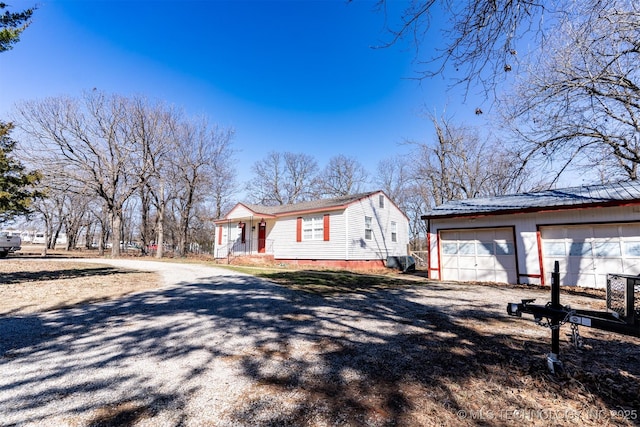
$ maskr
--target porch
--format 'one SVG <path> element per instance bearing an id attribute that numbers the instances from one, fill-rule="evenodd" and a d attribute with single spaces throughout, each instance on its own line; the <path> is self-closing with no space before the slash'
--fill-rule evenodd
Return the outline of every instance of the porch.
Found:
<path id="1" fill-rule="evenodd" d="M 214 257 L 217 258 L 234 257 L 247 256 L 269 256 L 273 257 L 274 251 L 273 253 L 274 242 L 272 239 L 256 238 L 254 239 L 248 239 L 243 242 L 240 239 L 216 245 Z"/>

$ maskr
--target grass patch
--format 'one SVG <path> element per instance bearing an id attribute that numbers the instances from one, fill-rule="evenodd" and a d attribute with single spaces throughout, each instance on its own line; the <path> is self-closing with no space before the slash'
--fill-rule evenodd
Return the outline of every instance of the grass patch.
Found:
<path id="1" fill-rule="evenodd" d="M 390 276 L 378 275 L 362 274 L 344 271 L 327 271 L 301 270 L 295 271 L 263 272 L 259 276 L 284 286 L 293 290 L 323 295 L 330 295 L 344 293 L 352 293 L 375 292 L 380 290 L 415 285 L 414 281 L 398 279 Z"/>

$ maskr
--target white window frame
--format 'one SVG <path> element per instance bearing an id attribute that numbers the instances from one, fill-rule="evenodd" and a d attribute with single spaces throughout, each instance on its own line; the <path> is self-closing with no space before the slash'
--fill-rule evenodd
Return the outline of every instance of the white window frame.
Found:
<path id="1" fill-rule="evenodd" d="M 393 242 L 397 242 L 397 222 L 393 221 L 391 221 L 391 241 Z"/>
<path id="2" fill-rule="evenodd" d="M 382 195 L 379 195 L 379 208 L 384 208 L 385 202 L 384 195 L 380 194 Z"/>
<path id="3" fill-rule="evenodd" d="M 324 240 L 324 216 L 315 216 L 313 217 L 303 217 L 302 222 L 302 241 Z"/>
<path id="4" fill-rule="evenodd" d="M 372 240 L 373 231 L 372 228 L 372 221 L 373 217 L 365 216 L 365 235 L 364 233 L 365 240 Z"/>

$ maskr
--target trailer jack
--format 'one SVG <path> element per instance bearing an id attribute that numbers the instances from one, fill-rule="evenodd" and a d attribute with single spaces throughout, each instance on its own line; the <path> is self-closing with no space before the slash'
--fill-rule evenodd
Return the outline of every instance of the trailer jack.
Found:
<path id="1" fill-rule="evenodd" d="M 507 303 L 507 313 L 512 316 L 520 317 L 524 314 L 531 314 L 537 324 L 551 329 L 551 351 L 547 356 L 547 365 L 550 372 L 556 374 L 562 371 L 563 367 L 559 357 L 560 341 L 560 327 L 567 323 L 571 324 L 572 330 L 572 340 L 575 346 L 581 347 L 583 343 L 582 338 L 579 334 L 578 327 L 583 326 L 631 336 L 640 337 L 640 280 L 640 276 L 633 276 L 614 274 L 607 275 L 607 312 L 576 309 L 560 305 L 560 281 L 559 264 L 556 260 L 552 274 L 551 293 L 551 301 L 544 305 L 534 305 L 535 299 L 524 299 L 519 303 Z"/>

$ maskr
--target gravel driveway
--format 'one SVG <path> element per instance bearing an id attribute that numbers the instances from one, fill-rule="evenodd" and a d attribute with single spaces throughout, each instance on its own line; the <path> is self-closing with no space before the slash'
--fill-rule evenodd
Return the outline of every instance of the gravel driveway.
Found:
<path id="1" fill-rule="evenodd" d="M 33 315 L 0 317 L 0 421 L 3 425 L 82 426 L 127 425 L 152 426 L 313 425 L 385 425 L 399 421 L 392 408 L 402 406 L 401 396 L 383 389 L 397 387 L 397 382 L 420 376 L 429 366 L 415 366 L 407 345 L 415 337 L 429 336 L 449 353 L 458 325 L 448 318 L 449 312 L 465 313 L 471 319 L 477 312 L 503 323 L 505 303 L 532 295 L 532 291 L 485 287 L 479 299 L 477 288 L 438 284 L 328 297 L 296 292 L 248 275 L 197 265 L 131 260 L 85 260 L 162 273 L 165 285 L 153 291 L 138 293 L 119 300 Z M 391 364 L 402 366 L 401 375 L 389 374 L 379 381 L 374 380 Z M 531 327 L 533 336 L 548 336 L 548 330 Z M 435 319 L 452 326 L 446 330 L 435 327 Z M 366 396 L 366 400 L 357 400 L 354 395 Z M 461 364 L 460 375 L 468 369 Z"/>

